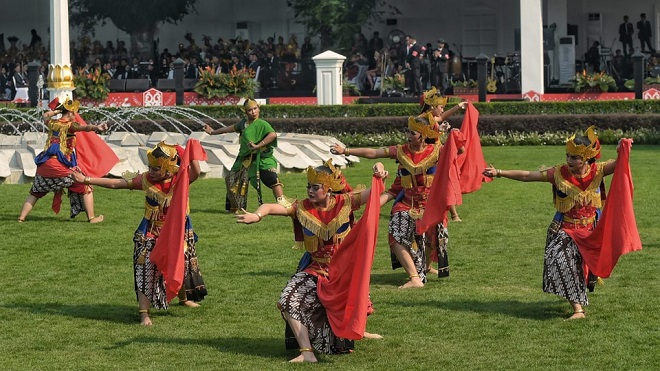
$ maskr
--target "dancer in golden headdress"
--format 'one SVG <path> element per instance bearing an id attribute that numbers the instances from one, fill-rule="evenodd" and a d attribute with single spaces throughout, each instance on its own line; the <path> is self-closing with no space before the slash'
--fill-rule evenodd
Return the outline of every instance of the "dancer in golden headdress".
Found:
<path id="1" fill-rule="evenodd" d="M 283 186 L 277 175 L 277 162 L 273 155 L 273 151 L 277 146 L 277 134 L 268 122 L 260 118 L 260 106 L 254 99 L 246 99 L 242 108 L 248 117 L 233 125 L 214 130 L 209 125 L 205 125 L 204 130 L 211 135 L 235 132 L 239 133 L 240 146 L 238 155 L 229 173 L 225 179 L 227 188 L 226 209 L 233 212 L 247 207 L 248 184 L 250 184 L 257 190 L 259 203 L 262 204 L 261 182 L 271 189 L 277 201 L 286 203 L 283 193 Z"/>
<path id="2" fill-rule="evenodd" d="M 443 109 L 446 100 L 438 101 L 434 94 L 429 104 L 433 109 L 416 117 L 408 117 L 408 142 L 404 144 L 376 149 L 372 148 L 345 148 L 337 144 L 330 149 L 332 153 L 350 155 L 372 159 L 381 158 L 390 158 L 398 161 L 399 167 L 394 184 L 383 196 L 382 204 L 395 199 L 389 225 L 389 239 L 393 269 L 403 267 L 410 280 L 399 288 L 423 287 L 429 274 L 445 277 L 449 275 L 449 267 L 447 249 L 448 236 L 446 226 L 441 224 L 420 235 L 416 234 L 416 224 L 423 214 L 432 181 L 436 172 L 440 152 L 442 145 L 439 140 L 442 130 L 447 130 L 448 125 L 442 129 L 438 122 L 442 123 L 450 115 L 456 112 L 460 108 L 452 108 L 444 114 Z M 431 269 L 429 256 L 433 249 L 438 249 L 439 270 Z M 463 101 L 459 107 L 464 107 L 468 103 Z"/>
<path id="3" fill-rule="evenodd" d="M 543 277 L 543 291 L 563 297 L 569 302 L 572 308 L 572 314 L 568 319 L 578 319 L 586 317 L 583 306 L 588 305 L 587 290 L 592 291 L 598 278 L 593 272 L 609 275 L 619 255 L 629 251 L 620 251 L 608 257 L 607 268 L 600 263 L 593 263 L 592 258 L 594 251 L 575 239 L 575 235 L 588 235 L 592 233 L 600 219 L 605 219 L 605 213 L 601 214 L 601 209 L 605 199 L 604 177 L 626 169 L 628 165 L 627 152 L 619 152 L 619 158 L 625 153 L 624 162 L 617 164 L 617 160 L 602 162 L 595 161 L 600 157 L 600 143 L 592 125 L 583 135 L 568 138 L 566 146 L 566 163 L 538 171 L 512 170 L 502 170 L 491 167 L 484 169 L 484 175 L 497 178 L 501 177 L 526 182 L 548 182 L 552 184 L 554 205 L 556 212 L 547 232 Z M 629 203 L 632 212 L 632 193 L 627 201 L 615 188 L 616 174 L 608 198 L 608 203 L 614 206 L 618 203 Z M 617 225 L 627 225 L 629 235 L 637 234 L 633 215 L 623 215 L 624 221 Z M 629 152 L 631 140 L 623 138 L 619 143 L 626 143 Z M 627 246 L 619 246 L 614 249 L 627 249 Z M 601 251 L 596 251 L 594 255 L 599 255 Z M 622 215 L 611 215 L 616 218 Z M 619 240 L 625 242 L 626 238 Z M 615 214 L 626 214 L 619 212 Z M 601 248 L 600 244 L 596 250 Z"/>
<path id="4" fill-rule="evenodd" d="M 146 195 L 144 215 L 134 235 L 134 251 L 133 255 L 135 292 L 138 300 L 141 325 L 151 326 L 150 309 L 152 305 L 158 309 L 166 309 L 171 298 L 170 293 L 178 294 L 179 304 L 191 307 L 198 307 L 197 302 L 202 300 L 207 293 L 199 268 L 196 251 L 197 236 L 194 232 L 189 214 L 188 195 L 188 184 L 196 180 L 200 173 L 199 160 L 205 160 L 206 155 L 198 141 L 189 138 L 185 152 L 179 145 L 169 145 L 161 142 L 148 152 L 148 173 L 126 174 L 121 179 L 101 178 L 90 178 L 76 171 L 73 175 L 75 181 L 87 185 L 91 184 L 113 189 L 144 190 Z M 161 249 L 159 262 L 154 259 L 155 248 Z M 185 225 L 182 236 L 174 231 L 180 230 L 181 224 Z"/>
<path id="5" fill-rule="evenodd" d="M 368 310 L 368 278 L 371 266 L 358 270 L 367 276 L 362 279 L 351 277 L 344 280 L 356 285 L 366 281 L 366 293 L 364 285 L 352 298 L 339 295 L 343 304 L 348 300 L 356 300 L 357 304 L 349 306 L 354 312 L 364 308 L 364 312 L 357 313 L 358 319 L 347 324 L 350 330 L 332 320 L 338 317 L 343 318 L 343 315 L 335 315 L 338 309 L 324 306 L 322 293 L 317 293 L 317 284 L 333 279 L 330 273 L 341 264 L 372 259 L 375 246 L 375 233 L 370 247 L 357 243 L 350 247 L 342 246 L 343 259 L 335 260 L 338 249 L 353 227 L 353 213 L 371 197 L 371 188 L 361 191 L 352 191 L 340 171 L 333 166 L 331 161 L 327 161 L 323 166 L 307 169 L 307 199 L 285 206 L 281 204 L 263 204 L 252 213 L 237 215 L 237 222 L 249 224 L 259 222 L 268 215 L 287 216 L 293 218 L 296 244 L 306 250 L 305 259 L 302 260 L 297 273 L 291 278 L 282 292 L 278 305 L 295 338 L 290 340 L 302 353 L 291 362 L 316 362 L 314 351 L 329 354 L 349 352 L 353 347 L 353 342 L 339 336 L 343 333 L 349 333 L 348 338 L 359 339 L 363 337 L 378 338 L 381 336 L 364 332 Z M 377 227 L 380 204 L 373 212 L 366 211 L 362 218 Z M 378 162 L 374 167 L 374 177 L 383 178 L 387 176 L 382 164 Z M 361 258 L 352 258 L 343 254 L 352 250 L 358 254 L 362 251 L 372 251 Z M 359 322 L 363 325 L 355 327 L 355 322 Z M 339 310 L 345 309 L 345 305 L 340 305 Z M 378 194 L 374 199 L 378 205 Z M 352 291 L 347 289 L 340 292 Z"/>
<path id="6" fill-rule="evenodd" d="M 81 102 L 74 101 L 67 97 L 60 102 L 59 98 L 55 98 L 49 105 L 50 110 L 43 114 L 43 118 L 48 129 L 48 136 L 44 150 L 35 159 L 37 169 L 33 185 L 18 218 L 19 223 L 24 221 L 38 200 L 51 191 L 55 194 L 52 207 L 57 214 L 60 210 L 61 200 L 64 189 L 68 189 L 71 208 L 70 215 L 72 219 L 84 210 L 87 215 L 87 220 L 91 223 L 97 223 L 103 221 L 103 215 L 96 216 L 94 212 L 93 189 L 88 185 L 74 183 L 70 176 L 71 172 L 75 169 L 80 170 L 79 164 L 85 155 L 91 156 L 95 153 L 85 154 L 79 153 L 76 148 L 78 142 L 87 139 L 81 135 L 77 139 L 76 132 L 98 132 L 107 130 L 107 125 L 103 123 L 99 125 L 89 125 L 79 122 L 77 113 Z M 104 146 L 111 155 L 95 160 L 97 166 L 108 170 L 117 162 L 114 154 L 104 142 L 99 139 L 99 146 Z M 82 169 L 87 172 L 93 169 Z M 56 115 L 62 115 L 58 118 L 54 119 Z"/>

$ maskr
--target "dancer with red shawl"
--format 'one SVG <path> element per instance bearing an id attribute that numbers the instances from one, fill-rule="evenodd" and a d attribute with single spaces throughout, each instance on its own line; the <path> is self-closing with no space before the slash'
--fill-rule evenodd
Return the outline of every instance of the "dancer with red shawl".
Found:
<path id="1" fill-rule="evenodd" d="M 43 118 L 48 129 L 48 135 L 44 150 L 36 156 L 35 161 L 37 165 L 36 175 L 29 195 L 22 206 L 18 221 L 23 222 L 31 211 L 38 200 L 51 191 L 55 194 L 52 205 L 54 212 L 59 213 L 64 189 L 68 189 L 68 193 L 71 207 L 70 215 L 72 219 L 84 210 L 89 223 L 98 223 L 103 221 L 103 215 L 95 215 L 93 196 L 93 188 L 88 185 L 74 183 L 70 176 L 75 169 L 94 176 L 105 176 L 119 160 L 109 146 L 94 133 L 107 130 L 107 125 L 103 123 L 99 125 L 86 124 L 78 113 L 80 102 L 66 97 L 61 102 L 58 97 L 49 103 L 50 111 L 44 113 Z M 54 119 L 58 114 L 62 114 L 59 118 Z"/>
<path id="2" fill-rule="evenodd" d="M 423 287 L 427 279 L 427 274 L 436 274 L 440 277 L 446 277 L 450 274 L 447 252 L 448 235 L 445 222 L 433 226 L 428 232 L 416 233 L 417 225 L 423 216 L 430 188 L 437 170 L 437 165 L 442 145 L 438 140 L 441 129 L 437 122 L 446 118 L 459 109 L 454 107 L 436 117 L 433 110 L 416 117 L 408 117 L 408 140 L 406 144 L 381 148 L 344 148 L 336 143 L 331 149 L 331 153 L 357 156 L 371 159 L 380 158 L 391 158 L 399 163 L 396 179 L 389 190 L 381 196 L 381 205 L 394 200 L 389 227 L 389 240 L 391 255 L 392 269 L 403 267 L 410 280 L 398 288 L 412 288 Z M 438 271 L 430 267 L 430 253 L 434 250 L 438 250 Z M 443 98 L 443 102 L 432 102 L 434 107 L 444 104 L 447 98 Z M 461 102 L 457 107 L 467 107 L 468 102 Z"/>
<path id="3" fill-rule="evenodd" d="M 323 166 L 307 169 L 307 199 L 294 202 L 288 207 L 279 203 L 262 205 L 253 213 L 237 214 L 237 222 L 249 224 L 259 222 L 268 215 L 287 216 L 293 218 L 296 243 L 307 250 L 297 272 L 289 281 L 283 290 L 277 305 L 292 331 L 295 339 L 289 339 L 301 353 L 290 362 L 317 362 L 314 351 L 327 354 L 347 353 L 353 349 L 353 341 L 364 337 L 377 338 L 381 336 L 365 332 L 366 319 L 370 306 L 368 291 L 371 265 L 373 261 L 380 207 L 379 197 L 384 187 L 382 179 L 388 176 L 381 163 L 374 164 L 374 177 L 371 188 L 358 192 L 352 192 L 341 172 L 328 160 Z M 368 201 L 367 209 L 353 230 L 353 212 Z"/>
<path id="4" fill-rule="evenodd" d="M 199 160 L 206 160 L 206 154 L 198 141 L 189 139 L 185 150 L 177 145 L 169 145 L 162 142 L 147 152 L 149 167 L 148 173 L 124 174 L 123 179 L 93 178 L 74 171 L 73 177 L 77 183 L 91 184 L 113 189 L 144 190 L 146 195 L 144 215 L 134 235 L 134 251 L 133 255 L 134 271 L 134 285 L 139 307 L 141 325 L 152 326 L 149 309 L 152 305 L 158 309 L 167 309 L 169 301 L 178 296 L 179 304 L 196 308 L 207 293 L 200 271 L 196 251 L 197 236 L 194 232 L 189 214 L 188 194 L 189 184 L 196 180 L 200 173 Z"/>
<path id="5" fill-rule="evenodd" d="M 622 255 L 642 248 L 632 207 L 632 183 L 629 164 L 630 139 L 623 139 L 619 142 L 617 159 L 604 162 L 595 162 L 600 156 L 600 143 L 592 125 L 582 136 L 572 135 L 566 143 L 566 164 L 539 171 L 504 170 L 487 167 L 482 174 L 491 177 L 502 177 L 525 182 L 550 182 L 553 187 L 553 199 L 556 212 L 547 232 L 543 278 L 543 291 L 564 297 L 570 304 L 574 313 L 567 319 L 578 319 L 585 318 L 584 306 L 588 304 L 587 290 L 592 291 L 599 277 L 609 277 L 618 259 Z M 604 211 L 600 211 L 605 198 L 603 177 L 614 174 Z"/>

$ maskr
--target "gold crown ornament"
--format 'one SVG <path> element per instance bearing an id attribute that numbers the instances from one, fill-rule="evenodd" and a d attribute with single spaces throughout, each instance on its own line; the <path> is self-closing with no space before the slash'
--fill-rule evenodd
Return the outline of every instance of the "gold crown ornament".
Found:
<path id="1" fill-rule="evenodd" d="M 307 179 L 309 184 L 322 184 L 326 191 L 330 189 L 334 192 L 340 192 L 346 187 L 346 183 L 341 171 L 334 166 L 331 159 L 328 159 L 323 165 L 330 169 L 331 173 L 329 173 L 322 171 L 318 171 L 310 165 L 307 169 Z"/>
<path id="2" fill-rule="evenodd" d="M 447 101 L 447 98 L 440 95 L 438 95 L 437 89 L 434 87 L 427 91 L 423 93 L 423 103 L 434 108 L 446 105 Z"/>
<path id="3" fill-rule="evenodd" d="M 576 133 L 567 139 L 566 146 L 566 152 L 571 155 L 575 155 L 579 156 L 584 160 L 592 159 L 598 156 L 600 152 L 600 146 L 597 135 L 595 131 L 595 126 L 591 126 L 584 132 L 584 136 L 586 136 L 590 142 L 590 145 L 579 144 L 575 144 L 574 139 L 575 141 Z"/>
<path id="4" fill-rule="evenodd" d="M 62 107 L 66 110 L 70 112 L 77 113 L 79 109 L 81 103 L 77 100 L 67 99 L 66 98 L 62 104 Z"/>
<path id="5" fill-rule="evenodd" d="M 179 167 L 177 163 L 179 159 L 178 153 L 175 145 L 171 145 L 167 144 L 163 141 L 162 141 L 152 149 L 147 151 L 148 162 L 150 167 L 158 167 L 172 174 L 178 173 Z"/>
<path id="6" fill-rule="evenodd" d="M 411 116 L 408 119 L 408 128 L 413 131 L 419 132 L 424 138 L 430 138 L 435 139 L 439 137 L 440 133 L 436 129 L 436 125 L 435 118 L 431 112 L 427 112 L 417 117 Z M 425 118 L 428 122 L 428 124 L 423 121 Z"/>

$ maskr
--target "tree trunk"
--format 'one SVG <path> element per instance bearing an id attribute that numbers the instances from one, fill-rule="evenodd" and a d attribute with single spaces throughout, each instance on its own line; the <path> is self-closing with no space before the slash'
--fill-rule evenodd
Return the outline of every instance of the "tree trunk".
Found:
<path id="1" fill-rule="evenodd" d="M 157 28 L 155 25 L 154 28 L 148 27 L 139 32 L 131 33 L 130 36 L 130 55 L 137 56 L 141 60 L 147 61 L 150 59 L 158 60 L 154 57 L 158 52 L 155 46 L 155 36 Z"/>

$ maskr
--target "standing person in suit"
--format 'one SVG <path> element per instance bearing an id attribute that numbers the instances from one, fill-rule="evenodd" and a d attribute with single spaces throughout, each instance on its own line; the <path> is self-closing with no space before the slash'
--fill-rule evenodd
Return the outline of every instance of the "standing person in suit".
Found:
<path id="1" fill-rule="evenodd" d="M 640 42 L 642 52 L 645 52 L 645 47 L 648 46 L 650 52 L 655 54 L 655 49 L 653 48 L 651 43 L 652 33 L 652 28 L 650 22 L 646 18 L 646 13 L 640 13 L 640 19 L 637 23 L 638 35 Z"/>
<path id="2" fill-rule="evenodd" d="M 446 41 L 443 39 L 439 39 L 437 48 L 434 52 L 432 56 L 433 60 L 434 75 L 434 79 L 432 82 L 433 86 L 434 86 L 440 90 L 442 96 L 446 94 L 448 82 L 447 74 L 448 70 L 448 61 L 450 58 L 449 50 L 448 50 Z"/>
<path id="3" fill-rule="evenodd" d="M 410 70 L 406 74 L 408 77 L 408 84 L 411 94 L 418 96 L 422 93 L 421 70 L 421 59 L 423 54 L 424 48 L 418 43 L 413 35 L 407 35 L 407 53 L 405 59 L 405 67 Z"/>
<path id="4" fill-rule="evenodd" d="M 633 49 L 632 37 L 634 30 L 632 23 L 629 22 L 629 18 L 626 14 L 623 18 L 624 22 L 620 24 L 619 29 L 619 40 L 622 44 L 624 56 L 627 56 L 632 53 Z"/>

